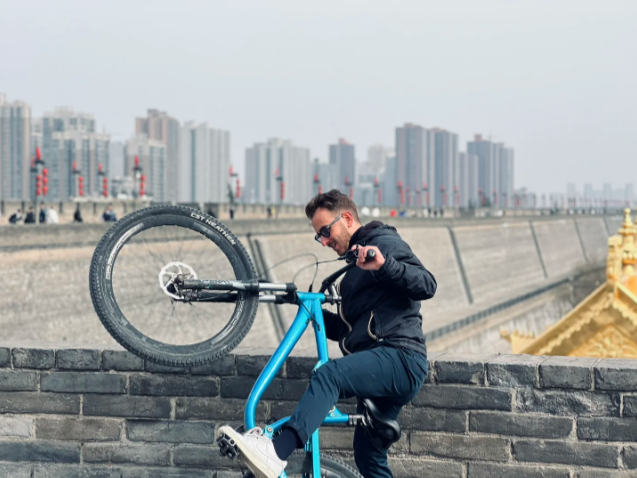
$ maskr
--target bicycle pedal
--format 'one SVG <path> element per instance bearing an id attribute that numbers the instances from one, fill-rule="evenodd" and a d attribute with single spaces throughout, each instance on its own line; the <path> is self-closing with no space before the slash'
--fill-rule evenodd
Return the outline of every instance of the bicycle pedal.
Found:
<path id="1" fill-rule="evenodd" d="M 221 456 L 225 456 L 232 460 L 236 459 L 239 455 L 239 449 L 236 444 L 231 438 L 226 435 L 222 435 L 217 439 L 217 443 L 219 447 Z"/>

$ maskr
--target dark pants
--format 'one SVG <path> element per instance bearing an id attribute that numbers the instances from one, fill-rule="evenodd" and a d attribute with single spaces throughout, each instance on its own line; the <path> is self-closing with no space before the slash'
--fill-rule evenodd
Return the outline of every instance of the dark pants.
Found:
<path id="1" fill-rule="evenodd" d="M 410 402 L 420 389 L 426 377 L 427 371 L 427 361 L 425 356 L 415 351 L 387 346 L 382 346 L 369 350 L 355 353 L 329 362 L 319 368 L 313 376 L 307 390 L 292 415 L 287 425 L 295 430 L 303 443 L 307 442 L 311 435 L 321 424 L 338 400 L 355 397 L 372 399 L 382 413 L 396 420 L 402 407 Z M 387 449 L 378 448 L 369 441 L 362 426 L 357 425 L 354 435 L 354 450 L 355 460 L 361 474 L 366 478 L 391 478 L 393 475 L 387 464 Z"/>

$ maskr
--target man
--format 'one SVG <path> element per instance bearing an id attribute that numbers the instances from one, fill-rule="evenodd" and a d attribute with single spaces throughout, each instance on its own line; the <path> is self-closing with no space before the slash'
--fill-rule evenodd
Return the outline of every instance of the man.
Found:
<path id="1" fill-rule="evenodd" d="M 103 214 L 102 219 L 106 222 L 116 222 L 116 215 L 113 209 L 112 205 L 109 204 Z"/>
<path id="2" fill-rule="evenodd" d="M 328 362 L 318 369 L 311 379 L 309 387 L 282 432 L 272 442 L 256 429 L 241 435 L 230 427 L 221 427 L 219 432 L 234 439 L 241 454 L 240 458 L 258 478 L 277 478 L 285 468 L 287 459 L 296 448 L 302 448 L 338 400 L 354 397 L 371 398 L 380 411 L 389 418 L 396 419 L 402 407 L 410 402 L 420 389 L 427 375 L 426 349 L 420 312 L 420 301 L 434 297 L 437 285 L 435 280 L 393 228 L 378 221 L 361 226 L 356 206 L 350 198 L 335 189 L 312 198 L 305 211 L 317 233 L 315 239 L 341 256 L 351 249 L 358 249 L 357 267 L 347 272 L 340 284 L 340 292 L 343 299 L 338 315 L 324 310 L 326 332 L 328 339 L 337 340 L 345 357 Z M 361 425 L 357 425 L 354 435 L 354 457 L 360 472 L 366 478 L 384 478 L 393 476 L 387 464 L 387 450 L 374 444 Z M 366 259 L 369 250 L 375 250 L 375 257 Z"/>
<path id="3" fill-rule="evenodd" d="M 11 215 L 9 219 L 9 223 L 15 225 L 19 223 L 23 218 L 22 217 L 22 210 L 20 209 L 18 209 L 15 213 Z"/>
<path id="4" fill-rule="evenodd" d="M 46 208 L 44 204 L 41 204 L 40 206 L 39 219 L 39 223 L 44 224 L 42 223 L 46 223 L 47 217 L 47 212 Z"/>
<path id="5" fill-rule="evenodd" d="M 47 213 L 46 218 L 47 225 L 48 224 L 57 224 L 59 223 L 59 219 L 58 214 L 54 207 L 55 206 L 50 206 Z"/>
<path id="6" fill-rule="evenodd" d="M 36 223 L 36 218 L 33 206 L 29 207 L 29 208 L 24 221 L 24 224 L 32 224 Z"/>

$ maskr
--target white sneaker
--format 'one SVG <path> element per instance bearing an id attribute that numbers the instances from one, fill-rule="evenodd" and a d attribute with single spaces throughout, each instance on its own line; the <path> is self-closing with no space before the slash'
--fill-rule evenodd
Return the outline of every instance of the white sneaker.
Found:
<path id="1" fill-rule="evenodd" d="M 240 453 L 240 458 L 257 478 L 279 478 L 288 462 L 280 459 L 276 453 L 272 440 L 264 436 L 261 428 L 254 428 L 242 435 L 229 426 L 225 426 L 218 428 L 217 437 L 225 436 L 229 439 L 234 441 Z"/>

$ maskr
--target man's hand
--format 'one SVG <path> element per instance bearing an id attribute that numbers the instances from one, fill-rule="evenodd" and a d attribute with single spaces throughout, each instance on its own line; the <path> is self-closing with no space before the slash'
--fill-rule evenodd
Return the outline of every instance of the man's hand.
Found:
<path id="1" fill-rule="evenodd" d="M 354 245 L 351 250 L 358 250 L 358 258 L 356 264 L 358 267 L 364 270 L 374 271 L 378 270 L 382 267 L 385 262 L 385 258 L 380 251 L 376 246 L 364 246 Z M 366 260 L 367 253 L 370 249 L 375 251 L 375 256 Z"/>

